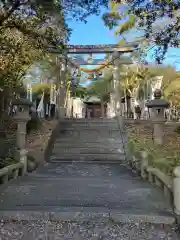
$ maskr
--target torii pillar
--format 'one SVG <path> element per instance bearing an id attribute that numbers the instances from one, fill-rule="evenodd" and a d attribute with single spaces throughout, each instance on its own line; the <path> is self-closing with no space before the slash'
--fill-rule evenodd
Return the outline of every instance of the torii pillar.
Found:
<path id="1" fill-rule="evenodd" d="M 112 88 L 112 92 L 110 96 L 110 117 L 117 117 L 115 116 L 120 115 L 121 108 L 120 104 L 120 100 L 121 98 L 119 88 L 120 90 L 119 82 L 120 74 L 119 59 L 121 54 L 118 52 L 114 52 L 113 55 L 113 75 Z"/>
<path id="2" fill-rule="evenodd" d="M 119 80 L 120 82 L 120 58 L 121 54 L 118 52 L 114 52 L 113 55 L 114 60 L 113 63 L 114 63 L 113 68 L 113 90 L 114 94 L 115 110 L 114 108 L 115 112 L 115 116 L 119 115 L 123 115 L 120 113 L 122 112 L 121 101 L 120 85 Z"/>
<path id="3" fill-rule="evenodd" d="M 124 122 L 123 109 L 121 101 L 122 95 L 121 97 L 120 84 L 120 69 L 122 64 L 129 65 L 127 64 L 132 64 L 132 60 L 126 57 L 121 57 L 122 53 L 121 53 L 117 51 L 113 53 L 113 59 L 114 57 L 113 66 L 113 90 L 110 101 L 111 101 L 111 105 L 112 113 L 111 117 L 117 117 L 118 119 L 118 121 L 122 130 L 124 130 Z"/>
<path id="4" fill-rule="evenodd" d="M 59 73 L 58 76 L 58 107 L 57 106 L 58 114 L 58 118 L 61 119 L 65 117 L 66 113 L 65 103 L 66 93 L 66 79 L 67 63 L 66 57 L 63 55 L 61 55 L 58 60 L 58 64 L 60 67 Z"/>

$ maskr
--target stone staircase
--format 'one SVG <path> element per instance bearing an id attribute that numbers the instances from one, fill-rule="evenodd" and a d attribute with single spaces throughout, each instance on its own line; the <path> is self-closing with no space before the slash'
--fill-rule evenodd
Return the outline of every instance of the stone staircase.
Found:
<path id="1" fill-rule="evenodd" d="M 68 162 L 77 161 L 84 161 L 103 162 L 113 163 L 117 162 L 122 163 L 126 160 L 122 138 L 126 137 L 122 136 L 115 119 L 94 119 L 90 120 L 84 119 L 76 119 L 72 120 L 67 120 L 61 123 L 61 126 L 59 131 L 57 137 L 52 154 L 51 161 L 55 162 L 58 161 Z"/>
<path id="2" fill-rule="evenodd" d="M 122 137 L 125 142 L 125 134 L 120 135 L 116 120 L 101 119 L 97 120 L 89 120 L 78 119 L 74 120 L 66 120 L 60 123 L 51 157 L 46 164 L 27 176 L 11 181 L 0 188 L 0 220 L 1 218 L 0 239 L 10 240 L 14 239 L 19 240 L 45 239 L 64 240 L 111 240 L 129 240 L 152 239 L 150 240 L 166 239 L 179 240 L 179 236 L 174 230 L 174 218 L 171 207 L 159 190 L 154 187 L 126 168 L 126 161 Z"/>

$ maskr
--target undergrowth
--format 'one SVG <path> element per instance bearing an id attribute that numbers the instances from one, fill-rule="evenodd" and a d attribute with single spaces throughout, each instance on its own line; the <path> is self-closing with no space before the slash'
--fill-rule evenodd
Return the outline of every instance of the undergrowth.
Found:
<path id="1" fill-rule="evenodd" d="M 148 141 L 148 139 L 143 136 L 142 137 L 138 137 L 134 134 L 129 134 L 129 149 L 131 153 L 136 154 L 136 155 L 142 151 L 146 151 L 148 154 L 148 161 L 149 165 L 159 169 L 165 173 L 169 175 L 172 175 L 173 170 L 175 166 L 179 166 L 180 164 L 180 150 L 178 147 L 176 150 L 169 148 L 165 147 L 168 145 L 161 146 L 157 146 L 152 143 L 152 141 Z"/>

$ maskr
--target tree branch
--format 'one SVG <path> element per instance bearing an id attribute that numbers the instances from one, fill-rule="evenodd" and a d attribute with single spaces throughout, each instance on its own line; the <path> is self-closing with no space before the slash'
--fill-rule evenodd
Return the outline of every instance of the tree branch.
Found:
<path id="1" fill-rule="evenodd" d="M 18 9 L 22 4 L 20 1 L 21 0 L 15 0 L 17 1 L 12 1 L 12 4 L 10 8 L 4 9 L 6 8 L 5 6 L 3 10 L 2 8 L 1 11 L 3 13 L 0 13 L 0 26 L 2 26 L 5 21 L 14 13 L 14 11 Z"/>

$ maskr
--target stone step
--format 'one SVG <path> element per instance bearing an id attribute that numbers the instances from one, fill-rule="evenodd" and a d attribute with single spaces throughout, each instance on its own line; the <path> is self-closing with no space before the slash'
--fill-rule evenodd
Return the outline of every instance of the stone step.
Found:
<path id="1" fill-rule="evenodd" d="M 69 163 L 49 162 L 46 163 L 43 168 L 38 169 L 32 173 L 31 172 L 31 177 L 45 178 L 45 182 L 47 178 L 55 177 L 55 178 L 60 180 L 60 178 L 66 178 L 81 177 L 89 177 L 106 179 L 107 178 L 113 177 L 113 181 L 116 177 L 118 182 L 119 176 L 124 179 L 129 179 L 129 173 L 127 170 L 127 165 L 122 164 L 118 161 L 114 162 L 116 163 L 110 164 L 100 162 L 96 163 L 92 162 L 73 162 Z M 136 181 L 140 177 L 136 174 L 131 172 L 131 176 L 133 176 Z"/>
<path id="2" fill-rule="evenodd" d="M 105 149 L 114 148 L 116 149 L 123 145 L 123 141 L 122 143 L 121 139 L 115 141 L 111 140 L 107 141 L 99 140 L 97 142 L 97 139 L 92 141 L 86 139 L 83 141 L 79 141 L 72 139 L 69 142 L 68 140 L 64 138 L 62 141 L 59 139 L 54 143 L 54 147 L 86 147 L 100 148 L 100 147 Z"/>
<path id="3" fill-rule="evenodd" d="M 115 126 L 116 125 L 117 127 L 118 123 L 119 122 L 113 121 L 114 122 L 110 121 L 112 122 L 108 121 L 110 122 L 104 121 L 99 122 L 97 121 L 78 121 L 80 122 L 76 121 L 64 121 L 66 122 L 61 122 L 61 124 L 66 125 L 73 125 L 71 124 L 76 125 L 103 125 L 101 126 L 105 125 L 103 126 L 107 125 L 112 126 L 110 125 L 114 126 L 113 125 Z"/>
<path id="4" fill-rule="evenodd" d="M 80 168 L 79 176 L 72 176 L 71 173 L 77 173 L 76 169 L 71 169 L 71 166 L 67 169 L 68 175 L 61 176 L 64 170 L 59 166 L 59 170 L 56 166 L 52 167 L 53 163 L 48 165 L 35 173 L 24 176 L 21 180 L 17 179 L 9 182 L 8 186 L 4 186 L 4 194 L 1 193 L 0 210 L 4 212 L 9 211 L 29 211 L 60 212 L 67 208 L 71 208 L 68 212 L 73 212 L 72 207 L 77 208 L 89 208 L 91 213 L 93 207 L 106 208 L 116 214 L 117 219 L 119 214 L 139 215 L 173 217 L 172 210 L 168 202 L 159 191 L 147 182 L 142 180 L 131 172 L 124 168 L 118 172 L 118 166 L 114 171 L 111 167 L 107 173 L 112 171 L 112 176 L 103 175 L 104 171 L 99 171 L 102 167 L 102 170 L 107 170 L 101 166 L 98 170 L 99 175 L 98 175 L 94 166 L 91 170 L 91 167 L 85 169 L 79 166 Z M 44 177 L 48 174 L 56 169 L 59 176 L 54 177 L 54 172 L 52 177 Z M 85 177 L 80 175 L 84 173 L 83 170 L 87 171 L 89 168 L 89 175 Z M 38 174 L 37 177 L 34 175 Z"/>
<path id="5" fill-rule="evenodd" d="M 60 129 L 59 132 L 66 132 L 70 131 L 71 133 L 71 131 L 78 132 L 76 131 L 80 132 L 78 131 L 83 132 L 87 132 L 89 133 L 90 131 L 95 132 L 97 131 L 102 133 L 103 132 L 108 132 L 112 133 L 111 132 L 115 133 L 120 130 L 118 129 L 120 128 L 113 128 L 109 127 L 109 129 L 106 125 L 106 127 L 97 126 L 99 127 L 80 127 L 76 126 L 78 127 L 74 126 L 76 127 L 68 127 L 64 129 Z"/>
<path id="6" fill-rule="evenodd" d="M 115 160 L 120 161 L 120 162 L 125 160 L 126 158 L 125 154 L 106 154 L 97 153 L 93 154 L 83 153 L 79 154 L 67 153 L 63 153 L 61 154 L 56 154 L 52 155 L 50 159 L 52 160 L 56 160 L 61 161 L 61 160 L 76 161 L 109 161 L 113 161 Z"/>
<path id="7" fill-rule="evenodd" d="M 71 124 L 78 124 L 76 125 L 81 124 L 87 124 L 87 125 L 89 124 L 94 125 L 92 124 L 97 124 L 102 125 L 100 124 L 105 125 L 110 125 L 110 124 L 114 125 L 117 124 L 115 125 L 120 124 L 116 121 L 95 121 L 89 120 L 91 121 L 62 121 L 59 123 L 64 124 L 68 124 L 66 125 Z"/>
<path id="8" fill-rule="evenodd" d="M 93 135 L 99 134 L 106 135 L 104 136 L 113 135 L 117 136 L 121 133 L 120 132 L 119 130 L 113 131 L 109 130 L 109 132 L 106 128 L 104 131 L 100 131 L 99 129 L 94 130 L 94 129 L 92 130 L 90 129 L 86 131 L 82 130 L 62 130 L 58 132 L 63 135 L 64 133 L 64 135 L 69 134 L 74 134 L 78 135 L 77 134 L 81 135 L 86 134 L 91 135 L 95 134 Z"/>
<path id="9" fill-rule="evenodd" d="M 58 147 L 54 147 L 53 151 L 51 152 L 54 154 L 62 154 L 66 153 L 77 154 L 108 154 L 121 154 L 123 153 L 124 155 L 123 147 L 119 148 L 110 149 L 106 148 L 102 148 L 98 147 L 94 148 L 90 147 L 92 148 L 86 147 L 64 147 L 60 146 Z"/>
<path id="10" fill-rule="evenodd" d="M 124 146 L 122 144 L 117 146 L 116 149 L 113 145 L 112 148 L 113 149 L 107 148 L 103 148 L 103 145 L 101 148 L 101 146 L 97 148 L 97 146 L 96 144 L 86 145 L 87 144 L 81 145 L 83 144 L 75 145 L 67 145 L 63 144 L 65 145 L 57 145 L 53 148 L 52 152 L 61 152 L 61 153 L 65 152 L 69 152 L 86 153 L 90 153 L 90 154 L 94 152 L 95 153 L 105 153 L 109 154 L 113 153 L 122 154 L 120 153 L 124 151 Z"/>
<path id="11" fill-rule="evenodd" d="M 113 128 L 118 129 L 118 128 L 117 124 L 112 124 L 114 125 L 110 124 L 82 124 L 84 123 L 79 124 L 75 124 L 71 123 L 73 124 L 67 124 L 67 128 L 69 126 L 70 127 L 71 125 L 71 127 L 86 128 L 99 128 L 97 127 L 102 128 L 107 128 L 105 127 L 109 128 Z"/>
<path id="12" fill-rule="evenodd" d="M 138 224 L 147 223 L 173 226 L 175 224 L 175 220 L 174 216 L 166 214 L 162 215 L 163 214 L 154 213 L 149 215 L 147 212 L 139 213 L 130 213 L 129 211 L 125 211 L 110 209 L 103 207 L 60 207 L 54 206 L 44 207 L 44 210 L 39 209 L 38 210 L 39 206 L 34 206 L 34 210 L 30 211 L 26 206 L 22 206 L 21 209 L 16 208 L 16 210 L 10 211 L 0 211 L 0 216 L 1 220 L 11 222 L 10 219 L 14 222 L 21 222 L 21 221 L 30 223 L 35 224 L 39 224 L 44 221 L 48 222 L 52 225 L 53 223 L 56 224 L 59 222 L 68 222 L 69 224 L 79 222 L 78 226 L 84 222 L 95 223 L 103 223 L 114 222 L 115 224 L 120 223 L 126 223 L 131 224 L 133 223 Z"/>
<path id="13" fill-rule="evenodd" d="M 124 148 L 125 144 L 122 143 L 122 141 L 114 142 L 110 143 L 101 141 L 94 141 L 92 142 L 84 140 L 86 141 L 81 140 L 83 141 L 77 140 L 79 141 L 73 140 L 75 141 L 69 141 L 71 142 L 66 141 L 60 142 L 55 143 L 54 148 L 53 146 L 54 150 L 56 148 L 67 148 L 65 149 L 72 148 L 104 148 L 108 143 L 109 147 L 107 147 L 107 150 L 112 148 L 113 149 L 120 149 Z"/>
<path id="14" fill-rule="evenodd" d="M 118 136 L 111 135 L 107 134 L 105 137 L 105 135 L 97 134 L 99 133 L 95 134 L 89 135 L 91 134 L 76 135 L 71 137 L 71 135 L 61 135 L 57 136 L 56 140 L 58 140 L 58 141 L 62 139 L 62 140 L 66 140 L 70 139 L 69 140 L 73 139 L 74 141 L 74 139 L 79 140 L 77 139 L 84 140 L 88 139 L 91 140 L 92 138 L 93 142 L 95 140 L 100 141 L 98 140 L 108 142 L 114 141 L 114 142 L 119 140 L 123 138 L 124 139 L 126 138 L 120 134 L 118 134 Z"/>
<path id="15" fill-rule="evenodd" d="M 110 153 L 114 151 L 120 152 L 122 151 L 119 151 L 123 149 L 123 145 L 122 144 L 117 146 L 114 146 L 112 143 L 112 146 L 102 145 L 100 146 L 102 147 L 97 146 L 97 144 L 96 143 L 91 145 L 88 143 L 89 144 L 81 145 L 75 144 L 68 146 L 70 145 L 67 145 L 55 144 L 53 150 L 56 149 L 69 151 L 78 150 L 79 152 L 84 151 L 89 151 L 87 150 L 93 151 L 94 148 L 94 151 L 102 151 L 102 153 L 107 151 L 107 149 Z"/>
<path id="16" fill-rule="evenodd" d="M 69 134 L 59 135 L 59 139 L 67 140 L 68 138 L 70 141 L 74 140 L 78 140 L 83 141 L 81 140 L 85 141 L 88 140 L 92 142 L 95 141 L 104 141 L 108 142 L 108 138 L 110 142 L 111 141 L 113 141 L 110 139 L 115 139 L 119 140 L 120 139 L 121 141 L 121 136 L 119 133 L 117 136 L 106 134 L 108 135 L 103 134 L 103 135 L 98 133 L 96 134 L 91 134 L 93 135 L 87 134 Z"/>
<path id="17" fill-rule="evenodd" d="M 96 178 L 98 183 L 100 177 L 104 182 L 109 181 L 119 181 L 119 176 L 124 180 L 129 180 L 129 174 L 123 169 L 126 169 L 126 166 L 117 161 L 110 164 L 106 163 L 107 164 L 100 162 L 96 163 L 92 162 L 60 162 L 56 161 L 58 162 L 47 162 L 44 169 L 37 169 L 39 170 L 32 173 L 31 172 L 31 177 L 33 177 L 33 179 L 38 179 L 38 181 L 49 181 L 47 180 L 54 182 L 58 181 L 61 182 L 61 180 L 67 180 L 67 182 L 73 181 L 75 177 L 75 182 L 78 178 L 82 178 L 82 180 L 88 178 L 90 182 L 91 180 Z M 134 180 L 138 180 L 139 179 L 138 175 L 134 173 L 135 174 L 132 173 Z M 108 170 L 110 166 L 115 169 L 114 172 Z M 116 173 L 120 174 L 117 176 Z M 123 168 L 120 170 L 118 169 Z"/>
<path id="18" fill-rule="evenodd" d="M 64 141 L 65 139 L 65 141 L 70 140 L 68 141 L 81 140 L 85 140 L 83 141 L 89 140 L 90 142 L 97 141 L 97 142 L 99 141 L 110 142 L 115 141 L 113 142 L 120 141 L 121 139 L 121 135 L 117 136 L 119 137 L 109 136 L 109 135 L 105 137 L 105 136 L 98 135 L 98 134 L 91 136 L 90 137 L 87 133 L 86 135 L 80 136 L 72 136 L 72 138 L 69 134 L 69 136 L 59 136 L 61 137 L 57 138 L 58 142 L 60 139 L 60 141 Z"/>
<path id="19" fill-rule="evenodd" d="M 83 164 L 85 163 L 90 165 L 95 164 L 107 164 L 112 165 L 116 164 L 116 165 L 125 167 L 127 166 L 126 161 L 127 160 L 121 160 L 121 162 L 118 158 L 118 160 L 90 160 L 83 161 L 85 160 L 78 160 L 80 159 L 76 160 L 68 159 L 63 160 L 61 159 L 59 160 L 55 157 L 57 156 L 52 156 L 49 161 L 48 163 L 53 163 L 53 164 L 57 163 L 64 164 Z"/>
<path id="20" fill-rule="evenodd" d="M 108 118 L 104 119 L 99 119 L 95 118 L 97 119 L 93 118 L 89 119 L 85 118 L 87 119 L 69 119 L 61 120 L 61 122 L 66 123 L 70 123 L 72 122 L 79 123 L 83 122 L 88 123 L 100 123 L 104 122 L 109 123 L 115 123 L 118 121 L 115 119 L 106 119 Z"/>
<path id="21" fill-rule="evenodd" d="M 85 147 L 90 145 L 94 145 L 92 146 L 100 148 L 101 145 L 102 149 L 104 146 L 105 148 L 108 143 L 110 149 L 113 145 L 116 149 L 117 148 L 123 144 L 122 140 L 121 139 L 117 140 L 109 140 L 109 141 L 101 139 L 93 138 L 74 138 L 72 137 L 68 142 L 68 139 L 63 138 L 62 142 L 61 140 L 60 140 L 55 143 L 55 145 L 62 144 L 62 146 L 66 145 L 67 147 L 70 146 L 75 146 L 75 145 Z M 108 149 L 108 146 L 107 147 Z"/>
<path id="22" fill-rule="evenodd" d="M 56 140 L 55 144 L 62 144 L 64 143 L 68 145 L 68 146 L 72 144 L 87 144 L 85 145 L 90 144 L 100 144 L 95 146 L 103 145 L 104 146 L 108 144 L 112 145 L 113 144 L 122 144 L 122 140 L 121 138 L 117 139 L 109 138 L 110 139 L 98 138 L 89 138 L 88 136 L 85 138 L 74 138 L 66 137 L 66 138 L 64 137 L 56 139 Z"/>
<path id="23" fill-rule="evenodd" d="M 112 150 L 121 149 L 123 149 L 125 145 L 124 146 L 122 142 L 109 144 L 109 148 L 105 148 L 103 147 L 107 144 L 96 142 L 89 142 L 77 141 L 75 142 L 69 142 L 71 143 L 66 142 L 58 143 L 54 145 L 53 149 L 64 149 L 62 148 L 67 149 L 72 148 L 76 149 L 75 148 L 79 149 L 84 148 L 89 148 L 91 152 L 91 149 L 95 148 L 95 149 L 99 148 L 100 150 L 100 148 L 104 149 L 105 152 L 105 149 L 108 150 L 112 148 Z"/>
<path id="24" fill-rule="evenodd" d="M 117 122 L 117 119 L 109 119 L 105 118 L 107 119 L 103 118 L 105 119 L 96 118 L 92 118 L 90 119 L 86 118 L 82 119 L 84 118 L 79 119 L 81 118 L 78 118 L 74 119 L 65 119 L 60 121 L 63 122 L 93 122 L 91 123 L 96 122 Z"/>
<path id="25" fill-rule="evenodd" d="M 61 120 L 61 123 L 117 123 L 117 120 L 115 119 L 91 119 L 93 118 L 89 119 L 85 118 L 87 119 L 75 119 Z"/>

